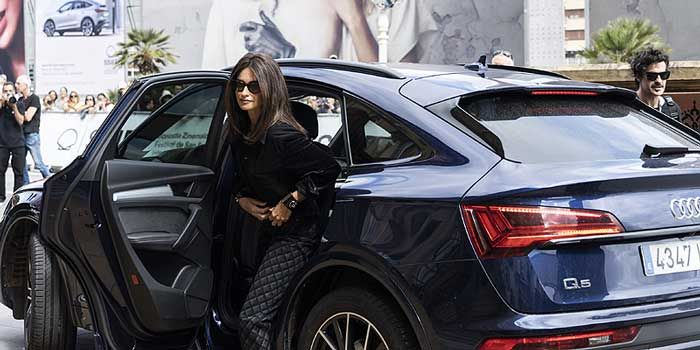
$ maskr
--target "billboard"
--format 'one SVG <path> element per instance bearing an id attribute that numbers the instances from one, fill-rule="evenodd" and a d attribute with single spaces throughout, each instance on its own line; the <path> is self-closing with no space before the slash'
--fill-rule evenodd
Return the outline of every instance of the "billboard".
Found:
<path id="1" fill-rule="evenodd" d="M 15 81 L 16 77 L 25 73 L 24 27 L 23 14 L 24 0 L 7 0 L 1 3 L 5 4 L 0 17 L 0 74 L 5 74 L 9 81 Z"/>
<path id="2" fill-rule="evenodd" d="M 82 94 L 91 93 L 93 94 L 116 88 L 125 77 L 124 69 L 113 67 L 116 60 L 114 54 L 118 48 L 118 43 L 123 41 L 125 37 L 123 19 L 125 0 L 42 0 L 36 2 L 36 46 L 35 50 L 36 60 L 35 80 L 37 93 L 44 94 L 50 90 L 59 90 L 60 87 L 68 85 L 68 89 L 78 91 Z"/>
<path id="3" fill-rule="evenodd" d="M 212 0 L 203 24 L 200 68 L 219 68 L 234 65 L 245 52 L 265 52 L 276 58 L 326 58 L 332 56 L 348 60 L 377 61 L 380 11 L 375 3 L 396 3 L 387 12 L 389 23 L 388 62 L 414 62 L 448 64 L 474 62 L 481 55 L 497 49 L 507 49 L 514 53 L 516 62 L 523 64 L 523 0 L 478 0 L 466 2 L 462 0 L 411 0 L 389 1 L 368 0 L 346 1 L 311 0 L 292 1 L 288 0 Z M 192 68 L 193 61 L 186 53 L 199 51 L 199 40 L 194 39 L 194 30 L 202 22 L 185 20 L 172 23 L 170 18 L 160 15 L 150 18 L 148 9 L 144 14 L 144 19 L 171 33 L 174 45 L 183 58 L 183 65 L 176 68 Z M 206 14 L 207 7 L 198 1 L 169 1 L 168 9 Z"/>

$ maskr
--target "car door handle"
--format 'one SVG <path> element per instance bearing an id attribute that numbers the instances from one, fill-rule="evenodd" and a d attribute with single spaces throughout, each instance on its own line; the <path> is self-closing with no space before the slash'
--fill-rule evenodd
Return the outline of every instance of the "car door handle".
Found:
<path id="1" fill-rule="evenodd" d="M 354 198 L 343 198 L 339 199 L 336 199 L 335 203 L 347 203 L 354 202 Z"/>

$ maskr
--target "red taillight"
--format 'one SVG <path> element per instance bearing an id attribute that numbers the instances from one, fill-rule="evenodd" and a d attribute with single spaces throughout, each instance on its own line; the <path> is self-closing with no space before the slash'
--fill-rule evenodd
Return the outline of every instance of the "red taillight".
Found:
<path id="1" fill-rule="evenodd" d="M 529 250 L 538 245 L 554 239 L 570 238 L 595 235 L 616 234 L 625 231 L 615 217 L 609 213 L 600 211 L 562 208 L 529 206 L 484 206 L 462 205 L 462 212 L 468 234 L 477 252 L 480 257 L 495 257 L 512 256 L 526 254 Z"/>
<path id="2" fill-rule="evenodd" d="M 593 91 L 586 91 L 566 90 L 535 90 L 531 91 L 531 95 L 554 95 L 575 96 L 596 96 L 600 93 Z"/>
<path id="3" fill-rule="evenodd" d="M 637 335 L 639 330 L 639 326 L 628 327 L 628 328 L 576 334 L 539 337 L 513 338 L 500 338 L 488 339 L 481 344 L 478 350 L 554 350 L 575 349 L 624 343 L 632 341 Z"/>
<path id="4" fill-rule="evenodd" d="M 102 13 L 107 12 L 107 10 L 102 8 L 96 8 L 95 11 L 97 13 Z"/>

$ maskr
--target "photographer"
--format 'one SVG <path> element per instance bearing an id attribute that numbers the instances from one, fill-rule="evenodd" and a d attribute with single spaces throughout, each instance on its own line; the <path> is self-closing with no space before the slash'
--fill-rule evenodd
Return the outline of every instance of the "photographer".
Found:
<path id="1" fill-rule="evenodd" d="M 23 185 L 23 170 L 25 166 L 25 158 L 26 156 L 24 135 L 22 127 L 24 120 L 24 108 L 21 103 L 17 103 L 14 86 L 12 82 L 5 82 L 2 87 L 2 94 L 0 97 L 0 201 L 4 201 L 6 192 L 5 183 L 5 175 L 10 157 L 12 154 L 12 165 L 14 176 L 14 186 L 14 191 Z"/>

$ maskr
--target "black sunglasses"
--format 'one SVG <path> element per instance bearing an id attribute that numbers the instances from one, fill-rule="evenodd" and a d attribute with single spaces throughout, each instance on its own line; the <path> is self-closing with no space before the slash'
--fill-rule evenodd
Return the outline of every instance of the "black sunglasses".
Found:
<path id="1" fill-rule="evenodd" d="M 647 79 L 651 81 L 656 81 L 657 77 L 661 77 L 662 80 L 667 80 L 670 76 L 671 72 L 669 71 L 659 72 L 661 73 L 653 72 L 646 72 L 645 75 Z"/>
<path id="2" fill-rule="evenodd" d="M 492 57 L 494 57 L 498 55 L 502 55 L 512 59 L 513 57 L 512 53 L 510 51 L 504 50 L 497 50 L 492 53 Z"/>
<path id="3" fill-rule="evenodd" d="M 236 90 L 237 92 L 241 92 L 247 87 L 249 92 L 253 94 L 259 94 L 261 90 L 258 81 L 252 81 L 248 83 L 246 83 L 240 80 L 237 80 L 236 85 Z"/>

